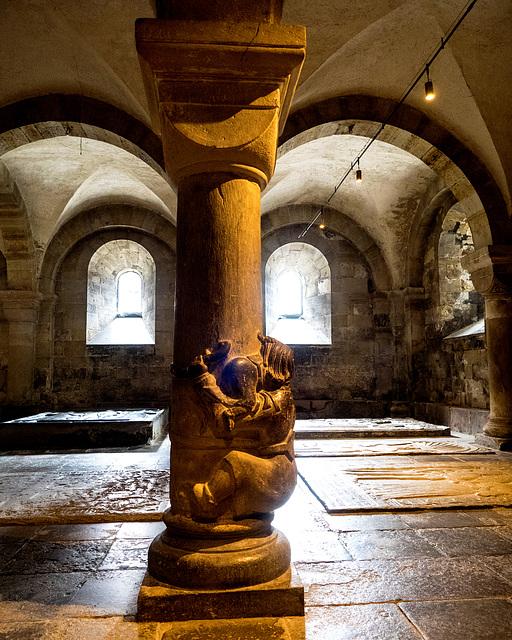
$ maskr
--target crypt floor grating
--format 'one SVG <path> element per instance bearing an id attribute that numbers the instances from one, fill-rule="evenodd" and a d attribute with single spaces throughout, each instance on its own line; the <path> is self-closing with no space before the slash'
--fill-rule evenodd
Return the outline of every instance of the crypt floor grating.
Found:
<path id="1" fill-rule="evenodd" d="M 306 636 L 308 640 L 446 640 L 508 640 L 512 635 L 512 510 L 504 507 L 442 510 L 421 508 L 408 512 L 397 512 L 390 504 L 379 513 L 330 515 L 301 479 L 291 500 L 276 514 L 275 523 L 291 540 L 294 562 L 306 588 Z M 60 520 L 32 522 L 30 510 L 36 510 L 43 493 L 37 493 L 37 485 L 49 487 L 57 474 L 61 482 L 53 495 L 65 490 L 66 476 L 73 492 L 73 474 L 84 473 L 100 484 L 116 478 L 143 477 L 147 471 L 165 471 L 168 459 L 168 445 L 120 451 L 61 454 L 0 456 L 0 512 L 23 494 L 31 494 L 20 513 L 0 529 L 0 634 L 1 640 L 84 640 L 161 640 L 194 640 L 295 638 L 286 620 L 262 620 L 203 623 L 197 621 L 170 625 L 138 624 L 135 619 L 137 593 L 145 572 L 147 548 L 162 525 L 142 510 L 127 517 L 118 514 L 117 521 L 68 523 L 61 507 L 53 508 L 64 516 Z M 478 456 L 398 456 L 411 462 L 465 464 L 464 459 L 483 458 L 486 465 L 512 466 L 512 453 Z M 146 485 L 147 496 L 160 493 L 162 487 Z M 368 467 L 369 457 L 358 458 L 357 464 Z M 372 457 L 382 465 L 389 456 Z M 321 458 L 321 464 L 334 458 Z M 30 484 L 36 474 L 38 483 Z"/>

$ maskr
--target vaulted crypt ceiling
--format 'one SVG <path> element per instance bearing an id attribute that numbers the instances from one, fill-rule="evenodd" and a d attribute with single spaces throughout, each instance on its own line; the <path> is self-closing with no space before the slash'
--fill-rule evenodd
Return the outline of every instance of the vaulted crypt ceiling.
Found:
<path id="1" fill-rule="evenodd" d="M 396 115 L 361 159 L 364 181 L 356 185 L 352 174 L 333 196 L 335 186 L 402 97 L 466 5 L 465 0 L 285 0 L 283 22 L 307 26 L 307 56 L 278 154 L 275 176 L 262 196 L 262 216 L 287 208 L 289 224 L 307 222 L 327 201 L 331 225 L 343 231 L 343 220 L 349 219 L 370 235 L 383 254 L 395 286 L 407 285 L 404 257 L 417 229 L 426 230 L 425 215 L 434 215 L 441 194 L 452 194 L 475 227 L 475 244 L 507 241 L 501 230 L 510 208 L 510 181 L 512 174 L 512 82 L 512 4 L 501 0 L 479 0 L 430 68 L 438 97 L 428 104 L 423 97 L 423 80 L 412 90 Z M 0 178 L 1 197 L 10 198 L 23 210 L 24 230 L 36 247 L 37 260 L 42 260 L 48 243 L 68 221 L 87 210 L 106 203 L 128 204 L 151 210 L 174 224 L 177 200 L 163 169 L 161 146 L 152 128 L 134 41 L 134 20 L 155 15 L 154 3 L 149 0 L 91 0 L 70 3 L 66 0 L 0 0 Z M 0 251 L 6 254 L 5 241 L 0 233 Z"/>

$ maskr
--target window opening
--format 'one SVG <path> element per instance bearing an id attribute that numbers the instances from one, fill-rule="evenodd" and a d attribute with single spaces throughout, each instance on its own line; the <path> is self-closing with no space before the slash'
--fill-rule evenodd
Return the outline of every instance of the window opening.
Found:
<path id="1" fill-rule="evenodd" d="M 118 317 L 142 317 L 142 278 L 136 271 L 126 271 L 119 276 L 117 286 L 117 313 Z"/>
<path id="2" fill-rule="evenodd" d="M 290 271 L 284 271 L 278 278 L 277 284 L 278 304 L 278 315 L 287 318 L 297 318 L 301 316 L 303 312 L 303 286 L 301 278 L 296 272 Z"/>

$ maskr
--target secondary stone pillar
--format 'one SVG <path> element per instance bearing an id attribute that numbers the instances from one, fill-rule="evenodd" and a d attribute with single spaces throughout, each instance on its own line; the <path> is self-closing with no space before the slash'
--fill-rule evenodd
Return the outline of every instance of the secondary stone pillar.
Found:
<path id="1" fill-rule="evenodd" d="M 0 302 L 9 325 L 8 373 L 7 378 L 7 400 L 9 405 L 26 405 L 31 403 L 32 399 L 35 355 L 35 338 L 41 295 L 32 291 L 24 290 L 5 290 L 0 292 Z"/>
<path id="2" fill-rule="evenodd" d="M 304 55 L 305 29 L 279 24 L 280 2 L 229 0 L 211 3 L 200 0 L 184 0 L 161 12 L 167 19 L 137 21 L 136 39 L 155 125 L 161 125 L 166 169 L 178 190 L 177 261 L 171 440 L 171 507 L 164 516 L 166 532 L 154 540 L 149 553 L 148 575 L 139 597 L 139 620 L 302 615 L 302 593 L 290 583 L 290 553 L 287 538 L 271 527 L 272 514 L 292 493 L 296 477 L 293 447 L 294 408 L 289 385 L 294 363 L 290 348 L 262 335 L 260 217 L 260 192 L 273 174 L 279 125 L 283 125 Z M 163 601 L 161 587 L 167 585 Z"/>
<path id="3" fill-rule="evenodd" d="M 505 450 L 512 450 L 512 246 L 490 245 L 469 254 L 462 259 L 462 265 L 470 272 L 475 289 L 485 296 L 485 319 L 489 374 L 489 388 L 490 412 L 488 420 L 484 427 L 484 436 L 478 438 L 481 444 Z"/>

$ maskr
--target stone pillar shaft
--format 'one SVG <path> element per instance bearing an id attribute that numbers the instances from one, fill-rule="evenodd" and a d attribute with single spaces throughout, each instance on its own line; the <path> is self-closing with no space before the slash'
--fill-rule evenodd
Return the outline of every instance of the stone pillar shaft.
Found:
<path id="1" fill-rule="evenodd" d="M 489 436 L 500 438 L 512 439 L 512 293 L 505 296 L 497 294 L 485 296 L 485 304 L 486 337 L 488 354 L 490 395 L 490 412 L 488 421 L 484 428 L 484 433 Z"/>
<path id="2" fill-rule="evenodd" d="M 485 297 L 486 338 L 489 369 L 489 392 L 490 412 L 488 420 L 484 427 L 484 433 L 488 438 L 487 444 L 507 449 L 512 449 L 512 265 L 512 246 L 490 245 L 466 255 L 462 261 L 463 266 L 470 272 L 475 289 Z"/>
<path id="3" fill-rule="evenodd" d="M 35 336 L 41 295 L 29 290 L 8 290 L 0 292 L 0 301 L 3 306 L 3 312 L 9 324 L 9 341 L 8 364 L 7 393 L 9 404 L 23 405 L 31 402 L 32 396 L 35 355 Z"/>
<path id="4" fill-rule="evenodd" d="M 186 179 L 180 187 L 178 201 L 177 264 L 174 362 L 179 367 L 185 367 L 199 354 L 204 353 L 220 340 L 232 337 L 232 349 L 240 354 L 256 352 L 259 346 L 256 336 L 262 325 L 261 296 L 260 186 L 255 182 L 227 174 L 203 174 Z"/>

